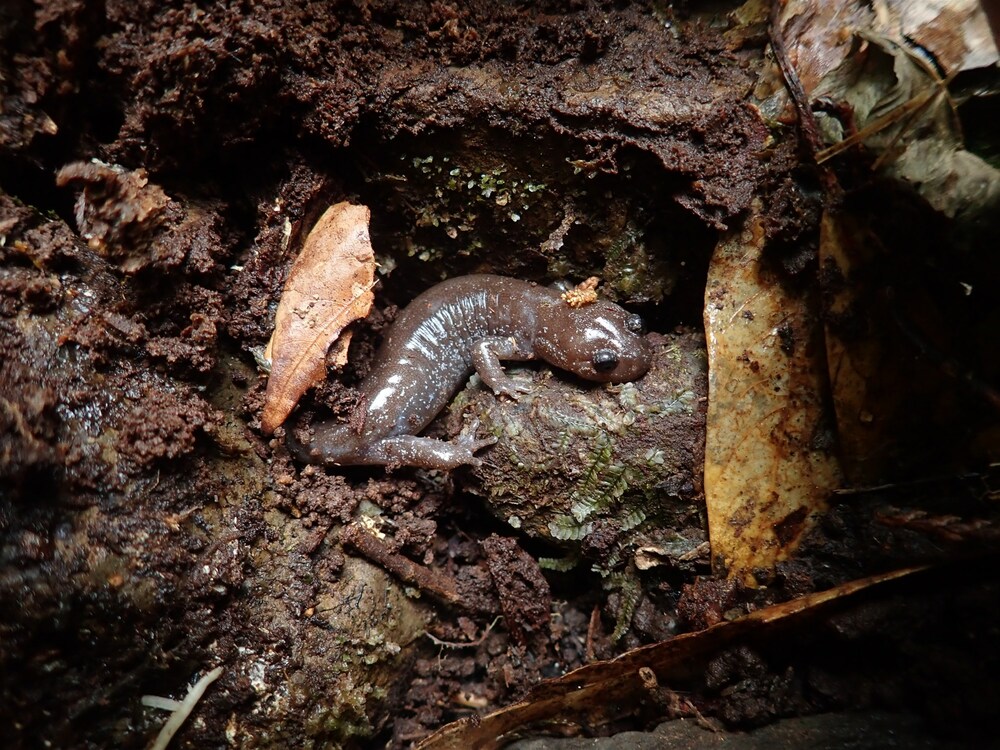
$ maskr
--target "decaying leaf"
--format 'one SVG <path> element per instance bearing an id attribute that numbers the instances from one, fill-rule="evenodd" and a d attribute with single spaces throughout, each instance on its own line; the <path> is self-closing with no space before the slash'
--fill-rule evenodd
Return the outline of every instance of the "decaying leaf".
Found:
<path id="1" fill-rule="evenodd" d="M 787 637 L 790 630 L 807 627 L 813 617 L 827 615 L 833 606 L 847 604 L 862 592 L 917 573 L 926 568 L 908 568 L 865 578 L 759 610 L 736 620 L 632 650 L 612 660 L 598 662 L 536 685 L 522 701 L 482 717 L 477 715 L 448 724 L 418 744 L 418 750 L 464 750 L 468 748 L 487 750 L 503 747 L 516 733 L 522 734 L 529 728 L 542 726 L 547 722 L 558 722 L 563 732 L 574 723 L 592 728 L 606 724 L 637 711 L 644 702 L 652 700 L 661 685 L 679 690 L 704 675 L 712 658 L 735 645 L 772 643 Z"/>
<path id="2" fill-rule="evenodd" d="M 883 167 L 886 174 L 909 183 L 934 207 L 949 217 L 975 215 L 992 209 L 1000 198 L 1000 171 L 963 148 L 960 127 L 944 81 L 925 59 L 907 47 L 869 32 L 857 31 L 851 55 L 822 79 L 811 95 L 819 99 L 836 102 L 851 113 L 846 125 L 857 132 L 846 136 L 844 117 L 818 113 L 817 117 L 831 146 L 816 156 L 818 161 L 823 161 L 857 143 L 863 143 L 870 152 L 879 155 L 874 167 Z"/>
<path id="3" fill-rule="evenodd" d="M 325 377 L 327 348 L 340 336 L 337 354 L 338 362 L 346 362 L 347 335 L 339 336 L 347 324 L 367 315 L 372 305 L 375 263 L 369 233 L 370 210 L 366 207 L 343 202 L 329 207 L 306 238 L 304 245 L 290 272 L 276 313 L 275 328 L 266 353 L 272 361 L 261 422 L 262 430 L 268 434 L 282 424 L 305 391 Z"/>
<path id="4" fill-rule="evenodd" d="M 819 256 L 831 400 L 835 412 L 842 470 L 851 486 L 871 486 L 937 471 L 947 472 L 965 444 L 996 445 L 995 420 L 986 416 L 1000 411 L 1000 399 L 986 365 L 995 351 L 996 313 L 986 314 L 975 295 L 995 287 L 987 268 L 990 261 L 974 253 L 945 255 L 933 232 L 926 238 L 898 237 L 884 226 L 880 210 L 867 211 L 855 203 L 825 212 L 821 223 Z M 956 399 L 970 399 L 984 409 L 982 419 L 956 411 Z M 971 279 L 966 290 L 961 285 L 964 278 Z"/>
<path id="5" fill-rule="evenodd" d="M 1000 59 L 984 6 L 988 4 L 977 0 L 891 0 L 880 15 L 898 29 L 900 37 L 908 38 L 931 52 L 942 67 L 949 72 L 967 70 L 995 65 Z"/>
<path id="6" fill-rule="evenodd" d="M 973 217 L 993 211 L 1000 198 L 1000 171 L 963 147 L 962 132 L 947 86 L 958 72 L 995 65 L 1000 58 L 980 4 L 972 0 L 926 3 L 899 0 L 876 4 L 852 0 L 829 2 L 794 0 L 783 5 L 777 32 L 782 37 L 827 146 L 815 155 L 819 164 L 861 144 L 876 157 L 873 168 L 909 184 L 937 210 L 949 217 Z M 773 119 L 786 119 L 791 115 L 788 97 L 776 67 L 765 71 L 755 91 L 762 113 Z"/>
<path id="7" fill-rule="evenodd" d="M 911 0 L 892 0 L 876 3 L 853 0 L 790 0 L 781 5 L 779 33 L 789 46 L 789 52 L 804 90 L 815 98 L 814 92 L 821 81 L 851 55 L 856 33 L 869 34 L 899 44 L 910 43 L 931 53 L 947 74 L 994 65 L 1000 60 L 1000 54 L 993 42 L 988 20 L 978 0 L 949 0 L 930 2 Z M 765 72 L 755 93 L 762 100 L 761 111 L 777 119 L 790 109 L 787 94 L 776 64 Z M 766 16 L 767 3 L 757 10 Z"/>
<path id="8" fill-rule="evenodd" d="M 881 247 L 876 238 L 844 213 L 826 213 L 822 219 L 819 254 L 829 298 L 826 331 L 827 361 L 845 473 L 852 483 L 873 482 L 881 476 L 888 450 L 893 450 L 891 423 L 910 395 L 897 384 L 906 380 L 906 374 L 891 363 L 887 348 L 892 341 L 878 325 L 886 316 L 872 301 L 878 297 L 871 288 L 874 282 L 866 272 Z"/>
<path id="9" fill-rule="evenodd" d="M 704 315 L 709 363 L 709 385 L 704 482 L 714 569 L 753 583 L 754 569 L 767 569 L 788 556 L 825 507 L 828 495 L 842 483 L 829 426 L 824 425 L 823 397 L 827 390 L 822 334 L 812 291 L 788 289 L 780 276 L 762 263 L 764 239 L 759 216 L 752 213 L 743 228 L 723 238 L 716 248 L 709 267 Z"/>

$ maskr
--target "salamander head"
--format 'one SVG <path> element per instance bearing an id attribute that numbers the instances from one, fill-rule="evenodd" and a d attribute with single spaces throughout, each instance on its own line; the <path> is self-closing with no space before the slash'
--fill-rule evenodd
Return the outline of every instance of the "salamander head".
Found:
<path id="1" fill-rule="evenodd" d="M 535 351 L 542 358 L 552 364 L 590 381 L 620 383 L 638 379 L 648 371 L 652 360 L 652 349 L 644 337 L 644 324 L 641 317 L 605 300 L 599 300 L 575 309 L 563 303 L 546 306 L 539 317 L 534 342 Z"/>

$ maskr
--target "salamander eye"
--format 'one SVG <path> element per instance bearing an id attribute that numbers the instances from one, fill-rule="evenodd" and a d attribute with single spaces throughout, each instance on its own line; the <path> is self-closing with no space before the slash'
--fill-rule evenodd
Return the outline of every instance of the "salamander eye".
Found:
<path id="1" fill-rule="evenodd" d="M 617 353 L 608 349 L 602 349 L 595 352 L 593 356 L 592 362 L 595 370 L 599 372 L 609 372 L 615 369 L 619 362 L 619 357 Z"/>
<path id="2" fill-rule="evenodd" d="M 646 329 L 644 321 L 642 317 L 636 314 L 632 314 L 626 319 L 625 324 L 626 329 L 633 333 L 640 335 L 644 334 Z"/>

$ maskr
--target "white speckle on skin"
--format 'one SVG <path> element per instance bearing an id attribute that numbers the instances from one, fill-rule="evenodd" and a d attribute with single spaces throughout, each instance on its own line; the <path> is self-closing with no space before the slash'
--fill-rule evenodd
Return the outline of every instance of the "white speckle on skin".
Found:
<path id="1" fill-rule="evenodd" d="M 393 387 L 386 387 L 379 391 L 372 400 L 369 407 L 370 410 L 380 410 L 385 406 L 389 398 L 395 393 L 397 389 Z"/>
<path id="2" fill-rule="evenodd" d="M 594 322 L 604 328 L 613 338 L 618 336 L 618 331 L 614 324 L 605 318 L 601 317 L 596 317 Z"/>

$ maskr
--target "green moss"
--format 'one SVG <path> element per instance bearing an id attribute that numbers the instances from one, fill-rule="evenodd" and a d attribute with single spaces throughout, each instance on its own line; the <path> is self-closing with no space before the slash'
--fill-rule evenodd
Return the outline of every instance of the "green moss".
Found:
<path id="1" fill-rule="evenodd" d="M 553 570 L 561 572 L 566 572 L 572 570 L 579 562 L 579 556 L 574 554 L 559 558 L 553 557 L 542 557 L 538 558 L 538 564 L 543 569 Z"/>
<path id="2" fill-rule="evenodd" d="M 627 627 L 641 594 L 634 556 L 639 548 L 652 547 L 681 558 L 706 541 L 700 522 L 704 509 L 699 492 L 704 440 L 705 357 L 700 336 L 679 336 L 658 347 L 651 371 L 639 382 L 585 389 L 569 379 L 536 375 L 531 382 L 530 390 L 515 403 L 496 399 L 478 385 L 463 392 L 452 408 L 473 413 L 497 441 L 474 472 L 489 509 L 523 533 L 557 543 L 567 551 L 567 557 L 544 558 L 540 565 L 561 571 L 575 563 L 586 549 L 589 557 L 599 551 L 600 559 L 587 558 L 610 589 L 620 592 L 622 605 L 615 637 Z M 526 371 L 510 366 L 507 373 L 518 382 L 527 382 Z M 586 537 L 598 530 L 601 536 L 593 545 L 586 544 Z M 678 537 L 677 529 L 682 527 L 689 538 Z"/>
<path id="3" fill-rule="evenodd" d="M 613 641 L 619 640 L 624 634 L 631 623 L 634 613 L 642 594 L 642 588 L 638 573 L 633 565 L 628 565 L 625 569 L 615 572 L 601 571 L 604 575 L 604 590 L 616 591 L 620 598 L 620 603 L 616 617 L 616 625 L 611 637 Z"/>
<path id="4" fill-rule="evenodd" d="M 643 229 L 633 220 L 629 220 L 618 238 L 607 251 L 603 277 L 611 286 L 625 298 L 660 301 L 672 290 L 675 280 L 675 274 L 665 259 L 655 252 L 651 251 L 645 238 Z"/>
<path id="5" fill-rule="evenodd" d="M 474 253 L 484 246 L 480 233 L 507 224 L 517 224 L 537 203 L 546 186 L 545 181 L 517 172 L 507 165 L 459 164 L 446 157 L 401 155 L 400 160 L 406 167 L 400 179 L 417 183 L 415 193 L 426 196 L 425 202 L 414 207 L 414 224 L 417 228 L 434 230 L 442 234 L 431 245 L 414 243 L 408 250 L 409 255 L 428 262 L 438 261 L 446 254 L 453 252 L 466 255 Z"/>

